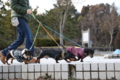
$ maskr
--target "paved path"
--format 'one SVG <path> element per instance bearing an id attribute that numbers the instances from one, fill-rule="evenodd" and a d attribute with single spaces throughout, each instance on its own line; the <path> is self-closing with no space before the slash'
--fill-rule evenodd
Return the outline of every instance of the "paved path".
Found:
<path id="1" fill-rule="evenodd" d="M 83 63 L 120 63 L 120 59 L 104 59 L 104 57 L 102 56 L 96 56 L 92 58 L 90 58 L 89 56 L 85 58 Z M 47 58 L 42 58 L 41 61 L 41 63 L 30 63 L 33 64 L 68 64 L 70 63 L 68 63 L 64 60 L 59 60 L 59 63 L 55 63 L 55 60 L 51 58 L 45 59 Z M 25 63 L 21 62 L 23 63 L 18 62 L 15 60 L 13 60 L 13 64 L 10 65 L 22 65 Z M 79 64 L 81 62 L 79 61 L 71 61 L 70 64 Z M 0 61 L 0 65 L 8 65 L 6 64 L 2 64 Z M 10 64 L 10 61 L 9 62 Z"/>

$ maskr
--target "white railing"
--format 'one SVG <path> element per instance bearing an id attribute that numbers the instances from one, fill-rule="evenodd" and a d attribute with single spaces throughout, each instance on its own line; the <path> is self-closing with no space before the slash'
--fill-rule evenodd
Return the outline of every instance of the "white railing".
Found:
<path id="1" fill-rule="evenodd" d="M 90 79 L 90 80 L 94 79 L 98 80 L 96 79 L 105 80 L 111 79 L 113 78 L 119 80 L 120 78 L 120 62 L 116 63 L 83 63 L 85 62 L 81 63 L 82 62 L 75 64 L 33 64 L 23 65 L 25 64 L 21 65 L 1 65 L 0 68 L 0 78 L 1 80 L 8 79 L 28 79 L 26 80 L 30 79 L 30 80 L 34 79 L 38 79 L 38 78 L 43 76 L 43 78 L 46 77 L 46 73 L 51 78 L 50 80 L 58 79 L 65 80 L 63 79 L 69 80 L 69 78 L 75 78 L 73 79 L 83 80 Z"/>

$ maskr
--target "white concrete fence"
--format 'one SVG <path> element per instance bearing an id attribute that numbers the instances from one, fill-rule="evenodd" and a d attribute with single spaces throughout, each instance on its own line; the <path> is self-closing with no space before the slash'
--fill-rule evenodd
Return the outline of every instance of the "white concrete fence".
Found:
<path id="1" fill-rule="evenodd" d="M 84 63 L 70 64 L 36 64 L 20 65 L 1 65 L 0 68 L 0 80 L 9 79 L 25 79 L 29 80 L 29 79 L 31 80 L 39 78 L 41 76 L 45 76 L 46 72 L 49 75 L 51 75 L 51 78 L 57 80 L 57 79 L 60 80 L 69 80 L 70 76 L 72 78 L 74 78 L 74 80 L 87 80 L 85 79 L 93 80 L 91 79 L 99 80 L 97 79 L 102 80 L 106 80 L 114 78 L 115 79 L 120 80 L 120 65 L 119 61 L 118 63 L 86 63 L 82 62 Z"/>

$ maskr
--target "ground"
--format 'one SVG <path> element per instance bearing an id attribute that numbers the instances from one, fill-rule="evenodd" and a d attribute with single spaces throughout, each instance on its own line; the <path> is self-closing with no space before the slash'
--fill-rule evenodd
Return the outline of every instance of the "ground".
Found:
<path id="1" fill-rule="evenodd" d="M 111 62 L 115 63 L 116 61 L 116 63 L 119 62 L 120 62 L 120 59 L 104 59 L 103 55 L 99 56 L 101 55 L 97 56 L 92 57 L 94 58 L 90 58 L 89 56 L 84 59 L 84 63 L 113 63 Z M 41 64 L 56 64 L 54 59 L 50 58 L 45 59 L 47 58 L 42 58 L 41 61 L 40 65 Z M 12 65 L 25 64 L 22 62 L 23 63 L 18 62 L 15 60 L 13 60 L 13 64 L 10 65 Z M 68 64 L 70 63 L 68 63 L 64 60 L 59 60 L 59 63 L 57 63 L 58 64 Z M 80 63 L 80 61 L 71 61 L 70 64 L 72 64 Z M 8 65 L 6 64 L 2 64 L 0 61 L 0 65 Z M 33 64 L 40 64 L 38 63 L 30 63 Z M 9 63 L 11 62 L 9 61 L 8 61 Z"/>

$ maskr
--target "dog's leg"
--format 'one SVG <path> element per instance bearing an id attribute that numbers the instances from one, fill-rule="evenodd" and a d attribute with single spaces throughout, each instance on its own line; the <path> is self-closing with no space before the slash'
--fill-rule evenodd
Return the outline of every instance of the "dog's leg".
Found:
<path id="1" fill-rule="evenodd" d="M 59 63 L 57 58 L 56 60 L 55 58 L 57 64 L 58 63 Z"/>
<path id="2" fill-rule="evenodd" d="M 59 63 L 57 59 L 56 62 L 57 63 Z"/>
<path id="3" fill-rule="evenodd" d="M 36 63 L 36 59 L 34 58 L 30 59 L 32 60 L 26 61 L 28 60 L 23 60 L 25 64 L 32 63 Z"/>
<path id="4" fill-rule="evenodd" d="M 11 65 L 8 63 L 9 58 L 7 56 L 6 59 L 5 63 L 7 63 L 7 65 Z"/>
<path id="5" fill-rule="evenodd" d="M 64 59 L 65 61 L 69 63 L 69 62 L 71 62 L 66 59 Z"/>
<path id="6" fill-rule="evenodd" d="M 28 64 L 26 60 L 24 60 L 22 61 L 26 64 Z"/>
<path id="7" fill-rule="evenodd" d="M 44 51 L 42 49 L 41 52 L 37 58 L 38 59 L 34 62 L 39 63 L 40 63 L 40 59 L 44 57 L 45 55 L 44 56 Z"/>
<path id="8" fill-rule="evenodd" d="M 81 57 L 81 62 L 83 62 L 83 59 Z"/>
<path id="9" fill-rule="evenodd" d="M 70 62 L 66 59 L 69 59 L 69 55 L 68 55 L 63 59 L 67 62 Z"/>
<path id="10" fill-rule="evenodd" d="M 12 64 L 14 59 L 14 58 L 12 58 L 11 61 Z"/>
<path id="11" fill-rule="evenodd" d="M 7 62 L 9 61 L 6 61 L 7 65 L 11 65 Z"/>
<path id="12" fill-rule="evenodd" d="M 38 59 L 37 58 L 36 63 L 40 63 L 40 59 Z"/>
<path id="13" fill-rule="evenodd" d="M 56 63 L 60 63 L 58 62 L 59 58 L 59 55 L 56 55 L 55 57 Z"/>
<path id="14" fill-rule="evenodd" d="M 7 62 L 9 61 L 7 60 L 4 62 L 8 64 L 6 65 L 11 65 Z"/>
<path id="15" fill-rule="evenodd" d="M 59 58 L 55 58 L 57 64 L 58 62 L 59 64 L 58 59 Z"/>
<path id="16" fill-rule="evenodd" d="M 81 57 L 78 53 L 78 59 L 76 60 L 80 60 L 81 58 Z"/>
<path id="17" fill-rule="evenodd" d="M 64 59 L 66 62 L 71 62 L 67 60 L 70 58 L 69 54 L 67 54 Z"/>
<path id="18" fill-rule="evenodd" d="M 8 62 L 9 59 L 12 58 L 11 54 L 7 54 L 6 58 L 6 62 L 9 66 L 10 64 Z"/>

